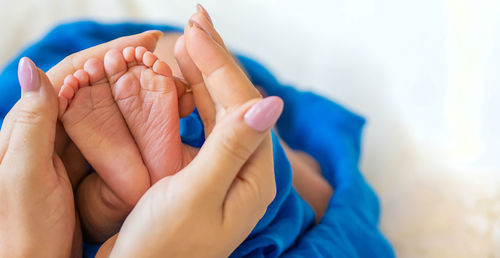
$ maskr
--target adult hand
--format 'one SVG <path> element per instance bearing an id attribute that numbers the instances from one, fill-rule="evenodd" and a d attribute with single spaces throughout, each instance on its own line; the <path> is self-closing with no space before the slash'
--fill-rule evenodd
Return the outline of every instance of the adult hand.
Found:
<path id="1" fill-rule="evenodd" d="M 44 73 L 40 70 L 27 58 L 22 58 L 19 65 L 19 77 L 22 93 L 22 97 L 6 117 L 0 135 L 0 257 L 69 257 L 72 247 L 72 238 L 75 227 L 75 211 L 72 187 L 61 159 L 54 152 L 54 146 L 58 108 L 56 94 L 49 80 Z"/>
<path id="2" fill-rule="evenodd" d="M 97 256 L 128 257 L 216 257 L 228 256 L 248 235 L 263 215 L 274 197 L 276 191 L 271 141 L 269 130 L 274 124 L 281 113 L 283 106 L 282 100 L 276 97 L 261 99 L 259 94 L 225 48 L 202 29 L 190 22 L 185 32 L 185 39 L 181 38 L 178 43 L 177 59 L 183 74 L 193 87 L 195 101 L 203 120 L 208 136 L 199 153 L 191 163 L 177 174 L 164 178 L 151 187 L 141 199 L 123 224 L 119 234 L 104 244 Z M 200 73 L 184 73 L 188 70 Z M 202 80 L 192 84 L 198 78 Z M 189 63 L 182 62 L 189 58 Z"/>
<path id="3" fill-rule="evenodd" d="M 280 113 L 282 106 L 281 100 L 275 96 L 262 100 L 252 100 L 232 112 L 216 125 L 195 159 L 186 167 L 175 175 L 162 179 L 149 189 L 126 219 L 120 231 L 110 257 L 227 257 L 248 235 L 263 215 L 275 195 L 273 160 L 263 149 L 267 146 L 263 142 Z M 267 128 L 263 131 L 252 128 L 253 120 L 261 120 L 269 112 L 276 115 L 267 117 Z M 113 243 L 106 243 L 103 249 L 109 249 L 109 245 Z"/>

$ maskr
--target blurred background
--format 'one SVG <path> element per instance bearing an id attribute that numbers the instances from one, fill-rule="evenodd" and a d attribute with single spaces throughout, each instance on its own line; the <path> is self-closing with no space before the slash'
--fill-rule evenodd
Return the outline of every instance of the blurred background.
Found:
<path id="1" fill-rule="evenodd" d="M 367 118 L 363 141 L 362 171 L 380 196 L 382 208 L 381 228 L 393 245 L 399 257 L 500 257 L 500 121 L 498 96 L 500 92 L 500 0 L 422 0 L 418 1 L 376 0 L 206 0 L 201 2 L 211 14 L 216 26 L 230 48 L 262 62 L 284 82 L 325 95 Z M 194 11 L 196 2 L 184 0 L 116 0 L 112 1 L 54 0 L 0 0 L 0 65 L 4 65 L 24 46 L 38 39 L 57 24 L 78 19 L 91 19 L 104 22 L 135 21 L 183 25 Z"/>

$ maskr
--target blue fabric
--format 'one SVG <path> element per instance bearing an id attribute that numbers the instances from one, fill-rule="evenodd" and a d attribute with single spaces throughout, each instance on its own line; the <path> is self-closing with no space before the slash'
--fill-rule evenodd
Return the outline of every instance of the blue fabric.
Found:
<path id="1" fill-rule="evenodd" d="M 376 195 L 363 178 L 358 168 L 361 135 L 364 119 L 354 114 L 337 104 L 310 92 L 300 92 L 291 87 L 283 85 L 267 70 L 255 61 L 242 56 L 238 56 L 253 82 L 266 90 L 268 94 L 280 96 L 285 102 L 284 112 L 277 125 L 280 136 L 293 148 L 307 152 L 316 158 L 321 166 L 324 177 L 331 183 L 335 190 L 326 213 L 318 225 L 314 225 L 314 215 L 312 210 L 300 197 L 291 185 L 291 170 L 290 165 L 276 136 L 273 131 L 274 164 L 276 179 L 277 195 L 265 214 L 249 236 L 233 253 L 231 257 L 273 257 L 282 256 L 305 257 L 395 257 L 391 246 L 378 229 L 379 205 Z M 8 64 L 0 75 L 0 118 L 4 117 L 20 96 L 19 85 L 17 79 L 17 64 L 21 56 L 29 56 L 41 69 L 46 71 L 70 54 L 119 37 L 138 33 L 146 30 L 155 29 L 166 31 L 182 31 L 177 28 L 157 25 L 127 23 L 104 25 L 89 21 L 84 21 L 58 26 L 48 33 L 43 39 L 27 48 Z M 200 146 L 203 142 L 203 129 L 198 113 L 194 113 L 181 121 L 181 134 L 183 141 L 194 146 Z M 99 246 L 84 243 L 84 257 L 93 257 Z"/>

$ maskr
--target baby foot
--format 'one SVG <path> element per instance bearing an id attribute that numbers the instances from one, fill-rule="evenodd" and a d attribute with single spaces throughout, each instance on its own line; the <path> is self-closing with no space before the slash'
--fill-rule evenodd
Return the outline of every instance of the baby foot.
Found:
<path id="1" fill-rule="evenodd" d="M 109 81 L 105 72 L 103 62 L 93 57 L 85 63 L 84 68 L 66 77 L 59 93 L 59 117 L 63 124 L 68 135 L 77 146 L 88 161 L 98 173 L 106 184 L 116 196 L 128 206 L 132 207 L 150 186 L 150 181 L 147 169 L 142 160 L 140 152 L 133 138 L 130 133 L 119 109 L 113 98 Z M 118 206 L 116 202 L 111 205 Z"/>
<path id="2" fill-rule="evenodd" d="M 161 61 L 152 53 L 141 47 L 127 47 L 121 52 L 113 49 L 107 53 L 104 60 L 104 64 L 106 75 L 109 80 L 114 98 L 142 154 L 143 159 L 149 171 L 152 184 L 164 177 L 177 172 L 190 162 L 195 154 L 195 149 L 182 144 L 180 136 L 180 124 L 178 104 L 179 90 L 173 79 L 171 70 L 165 62 Z"/>
<path id="3" fill-rule="evenodd" d="M 139 148 L 150 174 L 153 183 L 167 175 L 178 172 L 192 157 L 183 158 L 186 153 L 191 155 L 193 150 L 187 146 L 182 145 L 180 137 L 177 88 L 170 69 L 167 64 L 161 61 L 153 54 L 142 47 L 135 48 L 129 47 L 120 52 L 116 50 L 111 50 L 105 55 L 104 64 L 96 59 L 90 59 L 86 64 L 85 69 L 67 77 L 60 93 L 60 107 L 61 119 L 69 131 L 85 134 L 80 137 L 75 137 L 77 142 L 80 138 L 86 139 L 82 144 L 76 143 L 83 149 L 88 149 L 81 145 L 89 144 L 88 137 L 80 128 L 74 129 L 75 123 L 85 128 L 92 127 L 101 127 L 110 123 L 108 127 L 104 129 L 103 139 L 96 142 L 105 142 L 110 139 L 128 139 L 123 141 L 118 141 L 123 147 L 130 137 L 123 136 L 129 129 Z M 94 144 L 93 148 L 88 148 L 94 156 L 103 157 L 94 150 L 98 147 Z M 120 145 L 108 145 L 100 150 L 111 150 Z M 101 173 L 105 172 L 95 166 L 88 157 L 90 163 Z M 108 164 L 109 159 L 99 159 L 104 163 Z M 84 81 L 90 79 L 90 88 L 86 89 L 89 84 Z M 100 109 L 99 106 L 106 106 L 106 109 Z"/>
<path id="4" fill-rule="evenodd" d="M 94 58 L 87 61 L 82 69 L 66 77 L 59 93 L 59 118 L 62 122 L 68 135 L 97 172 L 99 176 L 92 174 L 86 177 L 80 185 L 76 194 L 77 203 L 83 227 L 91 241 L 102 241 L 119 230 L 122 222 L 132 208 L 150 185 L 150 177 L 147 169 L 142 159 L 141 154 L 113 97 L 111 90 L 111 86 L 105 71 L 103 62 Z"/>
<path id="5" fill-rule="evenodd" d="M 166 176 L 177 172 L 191 160 L 196 153 L 195 149 L 181 143 L 180 137 L 177 87 L 173 80 L 170 68 L 143 47 L 135 48 L 129 47 L 120 52 L 112 49 L 105 55 L 104 62 L 96 59 L 89 59 L 83 69 L 66 78 L 59 94 L 60 118 L 68 134 L 100 176 L 87 177 L 79 189 L 78 196 L 80 213 L 86 230 L 95 241 L 104 239 L 117 231 L 123 219 L 151 184 Z"/>

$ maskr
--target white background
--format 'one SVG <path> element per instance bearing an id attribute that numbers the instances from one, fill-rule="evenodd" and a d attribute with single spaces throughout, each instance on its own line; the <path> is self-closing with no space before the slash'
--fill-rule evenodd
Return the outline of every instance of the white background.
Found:
<path id="1" fill-rule="evenodd" d="M 500 87 L 500 1 L 458 0 L 422 0 L 418 1 L 384 0 L 314 0 L 310 1 L 288 0 L 214 0 L 202 2 L 211 14 L 216 25 L 230 47 L 263 62 L 285 82 L 326 95 L 366 117 L 368 121 L 364 134 L 362 170 L 381 198 L 383 209 L 381 228 L 393 244 L 399 257 L 500 257 L 500 120 L 498 116 Z M 19 51 L 20 47 L 40 38 L 55 24 L 79 18 L 88 18 L 104 21 L 136 20 L 164 23 L 184 24 L 195 9 L 195 1 L 169 0 L 81 1 L 53 0 L 0 0 L 0 63 L 4 64 Z"/>

